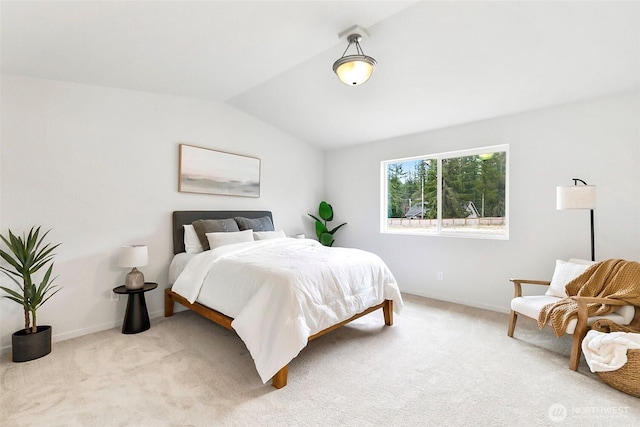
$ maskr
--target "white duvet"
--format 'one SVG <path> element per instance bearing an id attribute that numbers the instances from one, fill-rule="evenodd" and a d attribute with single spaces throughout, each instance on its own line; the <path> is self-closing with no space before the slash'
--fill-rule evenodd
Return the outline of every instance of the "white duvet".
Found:
<path id="1" fill-rule="evenodd" d="M 191 258 L 171 288 L 192 303 L 196 301 L 233 318 L 232 327 L 245 343 L 255 362 L 256 368 L 263 382 L 267 382 L 306 346 L 309 336 L 349 318 L 386 299 L 394 300 L 394 311 L 399 311 L 403 304 L 396 281 L 385 263 L 376 255 L 362 250 L 345 248 L 328 248 L 311 239 L 283 238 L 227 245 L 201 253 Z"/>

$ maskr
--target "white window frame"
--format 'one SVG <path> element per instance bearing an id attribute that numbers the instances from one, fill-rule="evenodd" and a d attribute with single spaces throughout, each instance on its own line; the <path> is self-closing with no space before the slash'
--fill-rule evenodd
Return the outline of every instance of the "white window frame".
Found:
<path id="1" fill-rule="evenodd" d="M 380 233 L 385 234 L 401 235 L 440 236 L 466 238 L 474 238 L 494 240 L 509 240 L 509 144 L 503 144 L 446 152 L 380 161 L 381 190 L 380 202 Z M 442 228 L 442 160 L 452 158 L 462 157 L 485 154 L 492 152 L 505 152 L 505 214 L 504 223 L 505 229 L 504 234 L 490 234 L 459 231 L 452 232 Z M 402 231 L 388 229 L 388 168 L 388 164 L 419 160 L 432 159 L 437 161 L 437 223 L 435 232 L 413 231 L 411 229 Z"/>

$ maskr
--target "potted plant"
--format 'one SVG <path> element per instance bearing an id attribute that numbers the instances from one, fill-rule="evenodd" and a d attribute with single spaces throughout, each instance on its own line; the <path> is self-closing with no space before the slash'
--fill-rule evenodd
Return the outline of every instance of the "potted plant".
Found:
<path id="1" fill-rule="evenodd" d="M 17 236 L 10 231 L 8 238 L 0 235 L 2 240 L 8 248 L 8 253 L 0 249 L 0 255 L 9 266 L 0 266 L 0 270 L 17 285 L 19 291 L 2 286 L 0 288 L 6 293 L 5 297 L 23 306 L 25 328 L 12 334 L 12 358 L 14 362 L 22 362 L 35 359 L 49 354 L 51 350 L 51 342 L 52 330 L 51 326 L 37 326 L 37 309 L 61 289 L 52 284 L 56 277 L 52 278 L 54 250 L 61 244 L 51 245 L 43 242 L 50 230 L 41 235 L 39 227 L 32 227 L 27 235 Z M 32 275 L 49 265 L 40 283 L 34 283 Z"/>
<path id="2" fill-rule="evenodd" d="M 325 201 L 320 201 L 318 212 L 319 214 L 319 218 L 311 214 L 307 214 L 315 220 L 315 228 L 316 234 L 321 244 L 325 246 L 332 246 L 334 242 L 333 234 L 347 223 L 343 223 L 334 228 L 329 230 L 326 223 L 333 220 L 333 210 L 331 205 Z"/>

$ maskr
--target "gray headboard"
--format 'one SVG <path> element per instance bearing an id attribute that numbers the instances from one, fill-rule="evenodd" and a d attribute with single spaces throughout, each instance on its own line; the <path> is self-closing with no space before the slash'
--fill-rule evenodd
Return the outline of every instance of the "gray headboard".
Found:
<path id="1" fill-rule="evenodd" d="M 191 223 L 199 219 L 223 219 L 237 217 L 243 217 L 253 219 L 269 216 L 273 223 L 272 211 L 174 211 L 172 224 L 173 230 L 173 241 L 174 255 L 185 251 L 184 240 L 184 230 L 183 225 Z"/>

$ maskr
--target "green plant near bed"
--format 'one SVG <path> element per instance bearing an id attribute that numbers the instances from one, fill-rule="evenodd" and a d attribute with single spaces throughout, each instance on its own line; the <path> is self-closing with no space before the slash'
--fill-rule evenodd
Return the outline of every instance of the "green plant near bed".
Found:
<path id="1" fill-rule="evenodd" d="M 335 240 L 334 240 L 333 236 L 337 230 L 347 224 L 345 222 L 330 230 L 329 229 L 326 223 L 333 220 L 333 210 L 331 205 L 325 201 L 320 201 L 318 212 L 319 217 L 309 214 L 307 214 L 315 220 L 315 231 L 320 243 L 325 246 L 332 246 Z"/>
<path id="2" fill-rule="evenodd" d="M 8 238 L 0 235 L 2 240 L 8 248 L 9 252 L 0 249 L 0 256 L 8 263 L 10 267 L 0 266 L 0 270 L 12 280 L 18 287 L 20 291 L 1 286 L 2 290 L 8 294 L 3 296 L 15 302 L 23 307 L 24 314 L 25 334 L 34 334 L 38 332 L 37 321 L 37 309 L 56 293 L 60 290 L 53 283 L 56 277 L 52 278 L 54 250 L 61 244 L 51 245 L 43 242 L 50 230 L 40 236 L 40 227 L 32 227 L 28 235 L 16 236 L 10 229 Z M 32 275 L 48 265 L 50 264 L 39 285 L 33 282 Z"/>

